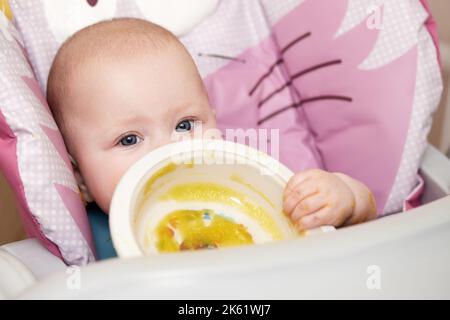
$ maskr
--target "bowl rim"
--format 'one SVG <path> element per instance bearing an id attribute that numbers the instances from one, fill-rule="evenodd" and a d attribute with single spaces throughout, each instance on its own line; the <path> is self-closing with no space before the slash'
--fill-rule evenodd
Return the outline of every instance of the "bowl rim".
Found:
<path id="1" fill-rule="evenodd" d="M 118 256 L 124 258 L 128 258 L 142 256 L 143 253 L 135 237 L 130 217 L 131 207 L 134 194 L 139 183 L 143 177 L 155 166 L 173 156 L 179 154 L 196 151 L 216 151 L 228 153 L 249 159 L 249 154 L 258 155 L 255 159 L 251 157 L 253 164 L 260 168 L 259 169 L 268 168 L 268 164 L 276 165 L 277 170 L 274 174 L 287 183 L 294 173 L 280 162 L 267 154 L 245 145 L 225 140 L 201 139 L 197 140 L 193 139 L 167 144 L 156 149 L 143 156 L 129 168 L 121 178 L 114 191 L 110 206 L 109 217 L 109 223 L 112 242 Z"/>

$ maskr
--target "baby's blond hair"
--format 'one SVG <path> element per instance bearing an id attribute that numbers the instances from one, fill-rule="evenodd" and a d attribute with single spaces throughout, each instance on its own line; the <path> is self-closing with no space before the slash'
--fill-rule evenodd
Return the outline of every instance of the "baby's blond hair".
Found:
<path id="1" fill-rule="evenodd" d="M 47 85 L 47 100 L 56 122 L 63 133 L 67 126 L 63 114 L 64 102 L 64 98 L 69 92 L 68 80 L 77 68 L 88 60 L 97 59 L 115 59 L 119 55 L 123 54 L 127 56 L 138 54 L 149 53 L 151 50 L 156 51 L 169 45 L 175 45 L 181 47 L 186 50 L 176 37 L 169 31 L 157 25 L 145 20 L 130 18 L 119 18 L 104 21 L 91 25 L 79 31 L 65 41 L 58 51 L 53 61 L 49 74 Z"/>

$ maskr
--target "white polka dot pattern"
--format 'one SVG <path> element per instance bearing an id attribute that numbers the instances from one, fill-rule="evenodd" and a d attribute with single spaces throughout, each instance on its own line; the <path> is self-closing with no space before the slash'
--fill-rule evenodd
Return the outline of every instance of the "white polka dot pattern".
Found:
<path id="1" fill-rule="evenodd" d="M 343 34 L 360 23 L 366 21 L 367 25 L 368 18 L 377 14 L 374 8 L 378 7 L 380 11 L 380 25 L 374 27 L 380 27 L 380 34 L 374 49 L 362 64 L 360 69 L 374 69 L 379 68 L 391 62 L 407 52 L 413 46 L 418 43 L 418 31 L 428 16 L 426 12 L 418 1 L 378 0 L 351 0 L 349 3 L 349 8 L 342 24 L 336 35 L 336 37 Z"/>
<path id="2" fill-rule="evenodd" d="M 437 108 L 442 90 L 442 82 L 434 44 L 428 30 L 423 26 L 428 16 L 427 12 L 418 1 L 378 0 L 350 0 L 346 16 L 336 36 L 340 36 L 368 18 L 368 15 L 373 14 L 369 9 L 377 7 L 382 8 L 380 35 L 374 49 L 359 68 L 365 70 L 376 69 L 392 62 L 416 45 L 418 46 L 418 63 L 416 89 L 410 125 L 398 173 L 386 204 L 383 214 L 395 213 L 401 210 L 403 201 L 418 183 L 417 173 L 421 158 L 427 145 L 427 138 L 431 125 L 431 115 Z"/>
<path id="3" fill-rule="evenodd" d="M 207 55 L 220 55 L 232 58 L 236 57 L 248 48 L 257 44 L 262 39 L 266 37 L 270 34 L 270 30 L 264 17 L 263 7 L 260 5 L 258 0 L 250 0 L 241 2 L 231 1 L 221 1 L 215 13 L 203 21 L 200 25 L 187 35 L 180 39 L 188 49 L 193 57 L 203 78 L 227 64 L 230 60 L 211 57 Z"/>
<path id="4" fill-rule="evenodd" d="M 55 148 L 55 141 L 51 141 L 48 135 L 43 131 L 43 127 L 57 132 L 57 127 L 48 109 L 32 91 L 23 78 L 33 79 L 33 74 L 28 66 L 18 43 L 0 39 L 0 63 L 2 74 L 0 97 L 0 110 L 11 130 L 17 138 L 16 153 L 20 177 L 28 207 L 41 227 L 46 237 L 58 246 L 65 261 L 70 264 L 77 264 L 81 265 L 94 260 L 93 254 L 90 249 L 66 205 L 53 185 L 57 184 L 64 186 L 78 194 L 78 189 L 71 170 L 62 159 Z M 71 246 L 63 245 L 71 241 Z M 19 33 L 13 32 L 15 38 Z M 64 229 L 66 225 L 70 229 Z"/>
<path id="5" fill-rule="evenodd" d="M 415 96 L 408 134 L 406 140 L 404 149 L 397 175 L 384 210 L 385 214 L 397 212 L 402 209 L 402 203 L 418 183 L 417 172 L 423 155 L 427 146 L 427 140 L 428 134 L 431 128 L 432 114 L 437 108 L 443 88 L 442 79 L 440 75 L 440 68 L 436 56 L 436 50 L 431 36 L 428 32 L 425 27 L 422 27 L 419 34 L 418 53 L 418 64 Z"/>

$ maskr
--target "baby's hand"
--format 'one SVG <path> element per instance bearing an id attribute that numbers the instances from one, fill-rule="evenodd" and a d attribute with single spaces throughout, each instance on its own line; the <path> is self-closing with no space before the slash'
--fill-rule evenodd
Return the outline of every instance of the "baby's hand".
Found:
<path id="1" fill-rule="evenodd" d="M 331 173 L 318 169 L 314 169 L 296 174 L 291 178 L 286 187 L 284 193 L 283 210 L 291 219 L 299 231 L 316 228 L 325 225 L 331 225 L 337 227 L 344 225 L 349 225 L 362 222 L 376 217 L 376 208 L 373 196 L 366 186 L 359 182 L 345 175 L 338 173 Z"/>

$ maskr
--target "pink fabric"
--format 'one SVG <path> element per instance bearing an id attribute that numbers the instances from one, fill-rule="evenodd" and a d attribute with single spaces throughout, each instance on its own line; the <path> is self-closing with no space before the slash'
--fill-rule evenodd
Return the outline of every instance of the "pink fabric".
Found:
<path id="1" fill-rule="evenodd" d="M 14 37 L 14 41 L 4 41 L 2 37 L 0 63 L 5 71 L 2 75 L 1 81 L 8 90 L 2 92 L 0 100 L 0 167 L 16 195 L 19 210 L 25 231 L 29 237 L 37 238 L 49 251 L 69 264 L 85 264 L 94 260 L 95 251 L 90 232 L 89 223 L 79 194 L 62 185 L 76 185 L 71 172 L 72 168 L 60 132 L 45 125 L 52 122 L 52 115 L 45 99 L 35 78 L 25 74 L 32 74 L 27 55 L 20 39 Z M 68 168 L 68 171 L 57 169 L 50 171 L 41 170 L 44 166 L 32 166 L 28 161 L 50 161 L 50 164 L 58 164 L 60 157 Z M 49 199 L 55 199 L 58 194 L 62 202 L 57 206 L 59 210 L 49 210 L 45 202 Z M 59 158 L 46 160 L 45 156 L 54 155 L 54 149 L 59 153 Z M 18 141 L 25 142 L 27 150 L 17 147 Z M 26 181 L 30 185 L 24 186 L 25 177 L 29 177 Z M 56 225 L 60 222 L 66 223 L 63 227 Z M 12 110 L 11 105 L 16 109 L 16 113 Z M 19 90 L 19 95 L 12 95 Z M 36 159 L 29 156 L 36 155 Z M 40 128 L 36 132 L 34 128 Z M 10 25 L 11 31 L 14 26 Z"/>
<path id="2" fill-rule="evenodd" d="M 32 92 L 36 98 L 38 98 L 41 103 L 41 105 L 45 107 L 47 111 L 51 114 L 51 112 L 46 100 L 41 92 L 40 88 L 35 78 L 31 78 L 26 76 L 22 76 L 22 80 L 25 82 L 28 87 Z"/>
<path id="3" fill-rule="evenodd" d="M 276 117 L 260 125 L 257 122 L 265 117 L 276 108 L 292 104 L 292 94 L 288 89 L 280 93 L 262 108 L 257 107 L 259 102 L 276 88 L 283 85 L 286 81 L 285 75 L 278 69 L 274 70 L 269 81 L 264 82 L 258 87 L 258 91 L 251 95 L 249 93 L 254 86 L 260 76 L 266 73 L 271 63 L 278 59 L 278 51 L 275 43 L 271 37 L 262 41 L 258 46 L 250 48 L 240 55 L 236 61 L 230 63 L 223 68 L 204 79 L 212 105 L 216 108 L 219 129 L 224 132 L 228 129 L 280 129 L 280 139 L 279 143 L 280 149 L 279 159 L 292 170 L 297 172 L 312 168 L 322 167 L 320 156 L 315 150 L 314 142 L 305 119 L 301 115 L 297 116 L 295 110 L 289 110 L 281 117 Z M 277 158 L 277 155 L 270 152 L 272 146 L 271 141 L 259 141 L 259 147 L 267 142 L 267 150 L 262 150 Z"/>
<path id="4" fill-rule="evenodd" d="M 377 202 L 378 211 L 382 212 L 397 174 L 410 121 L 416 82 L 417 48 L 414 47 L 401 57 L 389 64 L 373 70 L 362 70 L 358 67 L 370 53 L 378 37 L 378 31 L 367 29 L 365 22 L 342 36 L 334 38 L 347 10 L 347 0 L 316 0 L 304 2 L 281 19 L 273 28 L 273 35 L 246 51 L 235 61 L 230 63 L 206 79 L 207 88 L 216 110 L 221 128 L 280 128 L 280 160 L 295 172 L 314 167 L 322 167 L 328 170 L 346 173 L 363 182 L 373 191 Z M 311 72 L 311 68 L 324 63 L 330 64 Z M 308 101 L 298 108 L 285 108 L 291 105 L 299 105 L 302 101 Z M 270 113 L 276 115 L 260 124 Z M 334 98 L 314 99 L 333 95 Z M 292 79 L 297 73 L 304 73 L 299 77 Z M 282 48 L 287 48 L 282 56 Z"/>
<path id="5" fill-rule="evenodd" d="M 220 128 L 265 129 L 280 128 L 280 160 L 295 172 L 316 167 L 345 172 L 364 182 L 374 191 L 380 213 L 390 191 L 397 172 L 409 122 L 416 75 L 417 53 L 415 47 L 394 62 L 379 69 L 369 71 L 359 70 L 357 65 L 366 58 L 379 34 L 360 25 L 341 37 L 333 38 L 343 18 L 347 5 L 347 0 L 307 0 L 277 22 L 273 29 L 273 34 L 242 53 L 239 58 L 206 78 L 207 87 L 218 114 Z M 29 235 L 37 237 L 56 255 L 61 256 L 56 243 L 60 244 L 61 252 L 74 250 L 74 246 L 63 244 L 62 238 L 54 243 L 46 239 L 43 233 L 48 231 L 51 225 L 40 226 L 32 215 L 26 201 L 16 159 L 16 139 L 0 113 L 0 149 L 8 153 L 0 158 L 0 165 L 4 170 L 18 197 L 22 217 Z M 50 55 L 41 56 L 42 52 L 52 52 L 56 43 L 42 14 L 42 2 L 36 0 L 32 6 L 17 6 L 23 33 L 28 38 L 27 48 L 34 58 L 47 59 Z M 93 250 L 87 219 L 76 193 L 59 184 L 49 182 L 49 187 L 56 190 L 83 235 Z M 60 134 L 49 128 L 41 125 L 46 134 L 69 168 L 70 164 Z M 34 95 L 48 108 L 34 78 L 22 78 Z M 334 62 L 342 60 L 312 72 L 308 72 L 284 86 L 294 74 L 324 62 Z M 347 97 L 352 100 L 327 99 L 311 101 L 298 108 L 289 107 L 324 95 Z M 426 24 L 438 48 L 436 28 L 431 15 Z M 225 32 L 234 22 L 232 12 L 226 15 L 229 24 L 223 24 Z M 280 50 L 302 35 L 306 35 L 282 54 Z M 250 22 L 250 29 L 243 28 L 243 32 L 262 32 Z M 203 44 L 216 39 L 203 39 L 192 44 Z M 225 36 L 218 40 L 232 43 L 233 39 Z M 284 108 L 284 112 L 267 119 L 266 118 Z M 24 60 L 28 58 L 25 49 L 18 43 L 25 56 Z M 212 32 L 216 38 L 217 28 L 211 28 Z M 429 9 L 425 0 L 421 0 L 425 8 Z M 275 6 L 272 2 L 266 2 L 268 7 Z M 207 23 L 202 28 L 210 28 Z M 30 93 L 23 93 L 28 98 Z"/>
<path id="6" fill-rule="evenodd" d="M 411 192 L 405 200 L 403 204 L 403 211 L 405 211 L 418 207 L 422 205 L 421 201 L 421 197 L 425 189 L 425 185 L 424 181 L 418 173 L 418 178 L 419 182 L 418 186 Z M 440 65 L 442 66 L 440 52 L 439 40 L 438 36 L 437 27 L 436 23 L 433 17 L 427 0 L 421 0 L 422 5 L 427 11 L 429 15 L 427 20 L 425 24 L 429 32 L 433 39 L 436 48 L 437 56 Z"/>
<path id="7" fill-rule="evenodd" d="M 62 185 L 54 183 L 54 186 L 57 190 L 68 211 L 69 211 L 72 217 L 82 233 L 87 242 L 89 246 L 92 250 L 95 256 L 95 252 L 93 249 L 95 248 L 88 220 L 86 216 L 79 213 L 85 212 L 85 208 L 82 201 L 80 201 L 80 194 Z"/>
<path id="8" fill-rule="evenodd" d="M 413 209 L 417 207 L 421 206 L 421 197 L 424 191 L 425 184 L 423 179 L 418 173 L 418 178 L 419 182 L 418 184 L 411 193 L 405 200 L 403 207 L 403 211 L 405 211 Z"/>
<path id="9" fill-rule="evenodd" d="M 311 32 L 311 36 L 301 44 L 289 51 L 285 57 L 288 72 L 293 75 L 298 72 L 323 63 L 335 61 L 341 62 L 318 70 L 296 79 L 293 83 L 302 100 L 312 99 L 323 96 L 337 96 L 341 99 L 320 100 L 305 104 L 299 112 L 304 112 L 315 136 L 316 145 L 321 154 L 326 170 L 346 173 L 366 184 L 373 192 L 376 199 L 378 212 L 382 212 L 397 174 L 410 121 L 416 82 L 417 51 L 415 47 L 401 57 L 389 64 L 373 70 L 362 70 L 358 67 L 370 53 L 378 37 L 378 30 L 369 30 L 364 22 L 340 37 L 334 38 L 347 9 L 347 0 L 338 0 L 331 2 L 324 0 L 306 1 L 301 8 L 295 9 L 274 28 L 280 43 L 288 43 L 298 34 Z M 295 30 L 292 26 L 293 21 L 302 21 L 301 26 Z"/>
<path id="10" fill-rule="evenodd" d="M 18 167 L 18 162 L 16 156 L 16 137 L 9 127 L 2 113 L 0 111 L 0 150 L 2 150 L 2 157 L 0 157 L 0 167 L 16 196 L 20 215 L 25 231 L 29 237 L 38 239 L 51 253 L 58 257 L 62 258 L 61 252 L 59 251 L 58 246 L 46 238 L 41 229 L 39 224 L 31 213 L 30 209 L 28 208 L 23 186 L 21 180 Z"/>
<path id="11" fill-rule="evenodd" d="M 60 156 L 62 158 L 66 165 L 69 170 L 72 170 L 72 166 L 62 138 L 61 133 L 57 130 L 52 129 L 47 127 L 44 125 L 40 125 L 40 126 L 43 131 L 47 136 L 52 143 L 55 148 Z"/>

